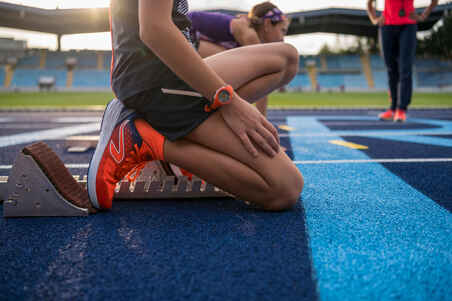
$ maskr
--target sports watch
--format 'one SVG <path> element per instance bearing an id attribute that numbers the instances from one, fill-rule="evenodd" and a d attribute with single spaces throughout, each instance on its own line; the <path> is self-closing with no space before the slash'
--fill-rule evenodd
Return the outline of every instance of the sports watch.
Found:
<path id="1" fill-rule="evenodd" d="M 212 101 L 210 103 L 205 105 L 204 110 L 207 112 L 217 109 L 222 106 L 231 102 L 233 95 L 234 90 L 233 89 L 231 85 L 227 85 L 222 87 L 218 89 L 213 97 Z"/>

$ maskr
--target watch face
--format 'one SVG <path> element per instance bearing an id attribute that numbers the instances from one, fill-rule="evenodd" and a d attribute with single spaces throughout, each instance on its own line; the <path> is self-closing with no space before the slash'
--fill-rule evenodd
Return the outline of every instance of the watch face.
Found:
<path id="1" fill-rule="evenodd" d="M 218 97 L 219 101 L 223 103 L 227 103 L 230 99 L 230 95 L 228 91 L 224 90 L 219 92 Z"/>

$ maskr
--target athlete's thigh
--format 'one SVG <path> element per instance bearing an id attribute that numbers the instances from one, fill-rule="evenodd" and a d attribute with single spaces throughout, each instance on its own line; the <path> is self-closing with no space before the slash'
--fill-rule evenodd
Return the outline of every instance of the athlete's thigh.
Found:
<path id="1" fill-rule="evenodd" d="M 269 74 L 280 72 L 287 62 L 287 56 L 288 52 L 292 51 L 288 45 L 283 43 L 269 43 L 256 45 L 240 47 L 222 52 L 204 59 L 206 63 L 214 69 L 219 75 L 225 81 L 236 89 L 253 80 Z"/>
<path id="2" fill-rule="evenodd" d="M 223 47 L 210 42 L 201 40 L 200 43 L 198 50 L 198 51 L 202 58 L 204 58 L 217 54 L 226 50 L 227 49 Z"/>
<path id="3" fill-rule="evenodd" d="M 283 178 L 287 178 L 293 176 L 293 185 L 299 184 L 298 171 L 289 157 L 281 150 L 275 157 L 271 158 L 259 150 L 258 158 L 251 156 L 241 143 L 239 139 L 226 124 L 219 111 L 213 114 L 192 132 L 184 138 L 188 140 L 204 146 L 231 157 L 250 167 L 258 173 L 270 184 L 278 183 Z"/>

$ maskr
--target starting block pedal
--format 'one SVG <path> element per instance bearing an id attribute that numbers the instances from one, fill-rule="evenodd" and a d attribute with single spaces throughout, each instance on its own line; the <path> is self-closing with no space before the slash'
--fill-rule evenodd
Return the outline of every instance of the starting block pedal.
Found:
<path id="1" fill-rule="evenodd" d="M 7 182 L 6 191 L 6 197 L 3 203 L 3 209 L 4 217 L 52 216 L 86 216 L 97 211 L 91 205 L 87 192 L 71 175 L 57 155 L 44 142 L 40 142 L 26 147 L 18 154 Z"/>

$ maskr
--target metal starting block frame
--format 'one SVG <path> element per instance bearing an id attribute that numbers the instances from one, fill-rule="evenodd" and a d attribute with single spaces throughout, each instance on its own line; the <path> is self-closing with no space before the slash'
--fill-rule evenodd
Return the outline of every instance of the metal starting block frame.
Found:
<path id="1" fill-rule="evenodd" d="M 31 156 L 20 152 L 13 166 L 9 177 L 0 177 L 0 201 L 3 200 L 3 217 L 48 216 L 89 216 L 88 209 L 78 207 L 65 199 L 57 190 L 36 162 Z M 147 164 L 140 175 L 133 183 L 124 179 L 116 185 L 114 198 L 118 200 L 134 200 L 200 198 L 231 198 L 232 196 L 218 188 L 195 177 L 191 181 L 184 177 L 167 176 L 163 169 L 158 161 L 154 161 Z M 74 177 L 81 186 L 86 187 L 87 175 L 80 176 L 76 174 Z"/>
<path id="2" fill-rule="evenodd" d="M 58 216 L 89 216 L 88 209 L 75 206 L 64 198 L 57 190 L 35 161 L 32 156 L 20 152 L 17 157 L 7 182 L 6 189 L 6 197 L 3 203 L 3 217 Z"/>
<path id="3" fill-rule="evenodd" d="M 153 178 L 146 180 L 138 180 L 134 182 L 123 181 L 118 184 L 115 190 L 115 199 L 156 199 L 207 198 L 232 197 L 220 189 L 197 178 L 193 178 L 191 181 L 185 177 L 168 176 L 161 180 Z"/>

